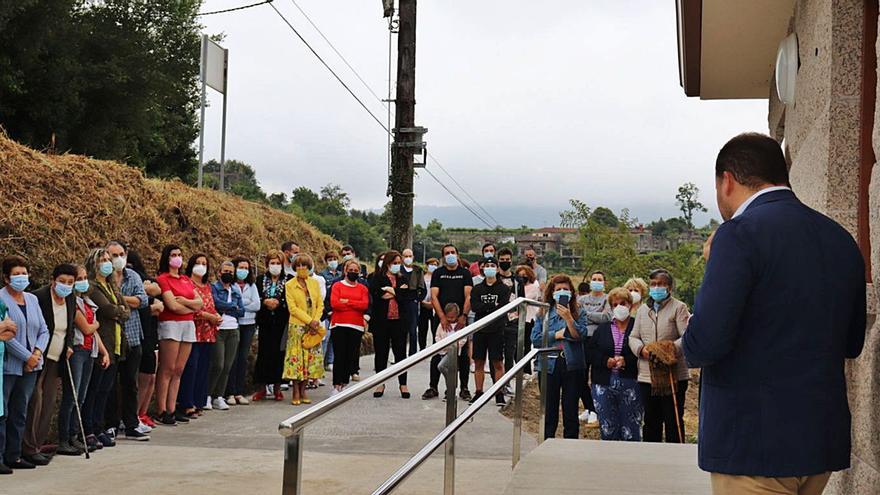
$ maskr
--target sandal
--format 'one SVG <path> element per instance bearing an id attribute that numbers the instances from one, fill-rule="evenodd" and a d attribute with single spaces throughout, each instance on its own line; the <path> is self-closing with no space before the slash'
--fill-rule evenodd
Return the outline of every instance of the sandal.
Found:
<path id="1" fill-rule="evenodd" d="M 301 401 L 297 399 L 293 399 L 292 401 L 291 399 L 291 404 L 295 406 L 297 406 L 301 405 Z"/>
<path id="2" fill-rule="evenodd" d="M 301 399 L 302 404 L 311 404 L 312 402 L 311 400 L 307 398 L 302 398 L 304 399 Z"/>

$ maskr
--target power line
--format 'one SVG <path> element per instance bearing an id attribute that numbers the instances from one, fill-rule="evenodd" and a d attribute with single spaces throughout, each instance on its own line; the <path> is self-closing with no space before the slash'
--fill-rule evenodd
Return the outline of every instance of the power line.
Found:
<path id="1" fill-rule="evenodd" d="M 473 203 L 493 221 L 494 221 L 496 226 L 501 225 L 484 207 L 471 196 L 469 192 L 456 180 L 454 176 L 449 173 L 439 162 L 432 154 L 428 153 L 428 157 L 462 190 Z"/>
<path id="2" fill-rule="evenodd" d="M 441 181 L 427 168 L 423 169 L 444 189 L 454 198 L 472 214 L 491 229 L 495 229 L 495 226 L 490 225 L 485 219 L 478 214 L 470 207 L 465 203 L 457 196 Z"/>
<path id="3" fill-rule="evenodd" d="M 373 119 L 386 133 L 391 134 L 390 130 L 364 103 L 340 77 L 315 50 L 277 8 L 269 2 L 265 2 L 272 8 L 291 30 L 295 34 L 334 77 Z M 426 172 L 444 189 L 457 201 L 478 219 L 491 229 L 495 228 L 481 216 L 463 201 L 435 176 L 429 169 L 425 168 Z M 439 163 L 435 158 L 431 157 L 434 161 L 460 188 L 462 187 Z M 352 71 L 356 72 L 351 66 L 347 64 Z M 474 204 L 480 205 L 474 200 Z M 363 78 L 359 78 L 363 83 Z M 500 224 L 496 220 L 496 225 Z M 467 192 L 468 191 L 463 191 L 470 196 Z M 375 94 L 371 89 L 371 93 Z"/>
<path id="4" fill-rule="evenodd" d="M 332 42 L 327 38 L 319 28 L 311 19 L 301 7 L 297 4 L 296 0 L 290 0 L 297 9 L 320 36 L 329 46 L 333 51 L 344 63 L 352 72 L 367 90 L 378 100 L 382 103 L 382 98 L 378 96 L 368 84 L 341 53 L 336 48 Z"/>
<path id="5" fill-rule="evenodd" d="M 242 10 L 258 6 L 265 4 L 270 4 L 275 0 L 264 0 L 264 1 L 247 5 L 227 9 L 201 13 L 197 14 L 197 16 L 205 16 L 226 13 Z"/>
<path id="6" fill-rule="evenodd" d="M 322 38 L 370 93 L 381 104 L 390 112 L 390 107 L 387 102 L 382 100 L 357 71 L 323 33 L 302 8 L 297 4 L 296 0 L 290 0 L 293 4 Z M 494 222 L 496 226 L 501 224 L 498 220 L 493 217 L 457 180 L 432 154 L 428 153 L 428 157 L 436 164 L 483 213 Z"/>
<path id="7" fill-rule="evenodd" d="M 292 31 L 308 48 L 314 55 L 360 105 L 386 132 L 390 132 L 386 125 L 382 123 L 380 119 L 376 117 L 365 104 L 337 74 L 303 37 L 279 10 L 271 3 L 268 5 L 276 12 Z"/>

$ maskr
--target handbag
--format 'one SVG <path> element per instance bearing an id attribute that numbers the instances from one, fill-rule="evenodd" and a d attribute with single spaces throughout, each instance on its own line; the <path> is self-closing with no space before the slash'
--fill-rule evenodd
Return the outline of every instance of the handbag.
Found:
<path id="1" fill-rule="evenodd" d="M 315 333 L 310 332 L 307 326 L 303 328 L 304 334 L 302 340 L 302 347 L 305 349 L 311 349 L 321 344 L 325 335 L 327 331 L 323 325 L 320 325 Z"/>

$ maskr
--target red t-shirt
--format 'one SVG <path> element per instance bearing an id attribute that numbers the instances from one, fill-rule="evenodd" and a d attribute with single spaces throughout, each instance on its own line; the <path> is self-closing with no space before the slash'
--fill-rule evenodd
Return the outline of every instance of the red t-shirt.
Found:
<path id="1" fill-rule="evenodd" d="M 95 314 L 93 309 L 87 304 L 83 304 L 82 307 L 84 315 L 88 324 L 93 324 L 95 320 Z M 81 347 L 85 350 L 92 350 L 94 343 L 94 335 L 87 335 L 83 334 L 83 343 Z"/>
<path id="2" fill-rule="evenodd" d="M 175 296 L 179 296 L 188 299 L 195 299 L 195 286 L 191 279 L 185 275 L 179 275 L 177 278 L 166 272 L 161 274 L 157 278 L 157 282 L 163 294 L 170 291 Z M 193 313 L 185 314 L 178 314 L 171 311 L 166 307 L 157 319 L 160 321 L 193 321 L 194 317 Z"/>

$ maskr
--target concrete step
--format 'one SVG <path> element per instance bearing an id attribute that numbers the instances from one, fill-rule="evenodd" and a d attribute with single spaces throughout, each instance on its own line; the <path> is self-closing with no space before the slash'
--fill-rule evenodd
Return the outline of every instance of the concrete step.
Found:
<path id="1" fill-rule="evenodd" d="M 533 495 L 537 493 L 552 493 L 556 495 L 608 494 L 623 495 L 665 494 L 676 495 L 705 494 L 711 492 L 709 475 L 697 467 L 697 445 L 688 445 L 628 442 L 608 442 L 588 440 L 570 440 L 552 439 L 544 442 L 526 456 L 515 468 L 513 476 L 504 493 L 508 495 Z"/>

